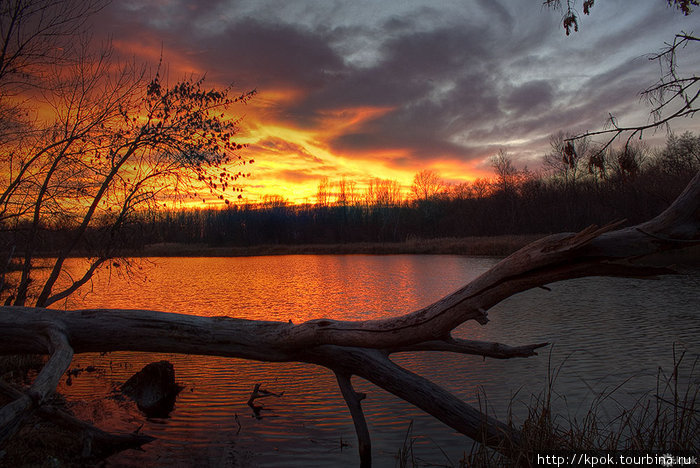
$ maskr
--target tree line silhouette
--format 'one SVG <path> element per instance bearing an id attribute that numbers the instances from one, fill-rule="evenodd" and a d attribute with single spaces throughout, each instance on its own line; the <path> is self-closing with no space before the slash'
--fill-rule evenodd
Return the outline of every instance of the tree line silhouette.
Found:
<path id="1" fill-rule="evenodd" d="M 335 182 L 321 179 L 316 203 L 295 205 L 278 196 L 267 196 L 257 204 L 231 204 L 224 208 L 144 210 L 130 217 L 116 234 L 109 222 L 97 223 L 86 233 L 78 253 L 89 255 L 108 246 L 111 251 L 139 249 L 149 244 L 168 243 L 203 244 L 218 246 L 290 245 L 371 242 L 401 242 L 413 239 L 547 233 L 579 230 L 589 225 L 624 219 L 633 224 L 658 214 L 676 197 L 700 167 L 700 136 L 686 134 L 669 136 L 663 148 L 652 150 L 642 145 L 631 145 L 601 153 L 588 141 L 578 141 L 575 148 L 562 133 L 552 137 L 550 152 L 543 157 L 543 168 L 538 172 L 516 168 L 514 160 L 504 149 L 491 160 L 494 177 L 448 185 L 435 171 L 425 170 L 417 173 L 408 194 L 404 194 L 396 181 L 372 179 L 363 192 L 345 178 Z M 74 228 L 56 221 L 40 229 L 38 250 L 48 253 L 59 250 L 74 238 Z M 1 233 L 5 242 L 22 248 L 18 229 Z"/>
<path id="2" fill-rule="evenodd" d="M 543 157 L 543 169 L 537 172 L 516 168 L 513 158 L 503 149 L 491 161 L 495 176 L 457 184 L 447 184 L 435 171 L 425 170 L 416 174 L 409 196 L 404 196 L 395 181 L 373 179 L 363 193 L 359 193 L 354 185 L 343 179 L 335 183 L 325 179 L 320 182 L 317 203 L 294 205 L 277 196 L 266 196 L 261 203 L 232 205 L 224 209 L 185 209 L 144 212 L 124 245 L 136 247 L 151 243 L 202 243 L 212 245 L 247 246 L 265 244 L 315 244 L 365 242 L 400 242 L 415 238 L 486 236 L 510 234 L 536 234 L 581 229 L 589 225 L 624 219 L 633 224 L 658 214 L 677 196 L 700 167 L 700 137 L 686 133 L 669 136 L 663 148 L 652 150 L 642 145 L 630 145 L 600 153 L 589 140 L 577 141 L 575 148 L 562 133 L 551 137 L 551 151 Z"/>

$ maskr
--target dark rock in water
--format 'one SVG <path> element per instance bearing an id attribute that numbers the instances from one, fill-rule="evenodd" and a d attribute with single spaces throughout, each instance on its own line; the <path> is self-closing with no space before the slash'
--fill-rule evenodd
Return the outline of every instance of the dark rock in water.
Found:
<path id="1" fill-rule="evenodd" d="M 139 409 L 149 417 L 168 417 L 174 406 L 175 400 L 182 387 L 175 383 L 175 375 L 173 365 L 166 360 L 149 364 L 126 381 L 121 387 L 121 391 L 136 402 Z"/>

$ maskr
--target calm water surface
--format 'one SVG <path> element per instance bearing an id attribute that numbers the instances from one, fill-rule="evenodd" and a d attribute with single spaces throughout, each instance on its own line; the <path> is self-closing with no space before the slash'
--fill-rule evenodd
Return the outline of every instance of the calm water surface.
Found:
<path id="1" fill-rule="evenodd" d="M 141 451 L 128 451 L 111 458 L 107 466 L 306 466 L 358 466 L 353 424 L 332 374 L 323 368 L 298 364 L 274 364 L 198 356 L 111 353 L 103 356 L 91 354 L 75 356 L 73 367 L 98 366 L 96 373 L 84 374 L 61 386 L 77 414 L 109 430 L 140 431 L 159 438 Z M 590 278 L 554 284 L 551 291 L 535 290 L 511 298 L 489 311 L 490 323 L 484 327 L 469 322 L 456 331 L 459 336 L 517 344 L 549 341 L 554 346 L 529 359 L 496 360 L 436 353 L 406 353 L 393 357 L 398 363 L 441 384 L 470 403 L 488 405 L 489 412 L 504 419 L 511 401 L 515 417 L 521 421 L 526 413 L 524 405 L 545 388 L 549 364 L 559 370 L 554 388 L 561 396 L 555 403 L 560 412 L 572 418 L 584 413 L 597 395 L 625 384 L 603 403 L 601 413 L 615 415 L 617 408 L 649 396 L 655 388 L 659 366 L 668 371 L 673 365 L 672 349 L 686 349 L 687 368 L 700 354 L 700 276 L 695 272 L 654 281 Z M 96 277 L 94 284 L 59 307 L 143 308 L 199 315 L 222 315 L 250 319 L 303 321 L 323 317 L 353 320 L 396 316 L 422 307 L 448 294 L 497 263 L 497 259 L 454 256 L 291 256 L 236 258 L 156 258 L 135 261 L 135 278 L 128 280 L 119 274 L 122 267 Z M 427 463 L 456 467 L 471 442 L 419 410 L 364 381 L 355 378 L 356 390 L 368 393 L 364 406 L 372 437 L 376 466 L 395 466 L 395 455 L 403 444 L 411 421 L 415 457 Z M 169 419 L 145 419 L 131 403 L 104 397 L 146 363 L 166 358 L 174 364 L 178 381 L 184 388 Z M 259 420 L 245 404 L 255 383 L 284 396 L 262 400 L 265 408 Z"/>

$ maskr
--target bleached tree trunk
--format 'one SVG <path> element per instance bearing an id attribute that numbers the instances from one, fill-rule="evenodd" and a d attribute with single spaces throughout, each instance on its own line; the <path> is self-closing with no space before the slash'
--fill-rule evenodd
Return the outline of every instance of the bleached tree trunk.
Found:
<path id="1" fill-rule="evenodd" d="M 488 308 L 519 292 L 557 281 L 587 276 L 617 276 L 646 278 L 674 272 L 662 254 L 700 244 L 700 177 L 699 173 L 674 203 L 656 218 L 636 226 L 619 229 L 621 222 L 599 227 L 592 226 L 578 233 L 565 233 L 549 236 L 526 246 L 459 290 L 424 308 L 396 318 L 359 321 L 313 320 L 300 324 L 281 322 L 244 320 L 227 317 L 202 317 L 144 310 L 122 310 L 118 309 L 61 311 L 23 307 L 0 307 L 0 354 L 49 353 L 51 357 L 28 392 L 0 410 L 0 437 L 11 434 L 24 414 L 41 403 L 53 390 L 70 363 L 73 353 L 123 351 L 166 352 L 233 357 L 264 361 L 313 363 L 334 371 L 355 423 L 363 467 L 371 464 L 371 444 L 361 406 L 362 395 L 355 392 L 350 379 L 353 375 L 363 378 L 417 406 L 459 432 L 505 453 L 519 442 L 519 431 L 480 412 L 432 382 L 397 365 L 390 358 L 391 353 L 402 351 L 441 351 L 501 358 L 532 356 L 544 343 L 514 347 L 503 344 L 456 339 L 451 336 L 451 331 L 469 319 L 486 325 Z"/>

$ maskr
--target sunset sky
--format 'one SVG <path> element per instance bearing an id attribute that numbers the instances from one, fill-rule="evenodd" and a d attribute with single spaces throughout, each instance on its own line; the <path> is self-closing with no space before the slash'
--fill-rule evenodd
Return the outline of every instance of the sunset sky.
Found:
<path id="1" fill-rule="evenodd" d="M 639 100 L 639 92 L 659 79 L 659 64 L 647 59 L 680 31 L 692 32 L 700 24 L 697 14 L 686 17 L 667 7 L 664 0 L 607 0 L 596 2 L 590 16 L 581 17 L 580 32 L 567 37 L 561 25 L 561 13 L 542 8 L 540 0 L 499 1 L 495 0 L 353 0 L 274 0 L 144 1 L 114 1 L 95 18 L 95 37 L 110 36 L 118 55 L 157 65 L 161 50 L 171 82 L 189 74 L 206 75 L 209 85 L 233 85 L 234 91 L 258 90 L 252 102 L 231 109 L 242 118 L 240 140 L 249 144 L 243 157 L 256 160 L 244 194 L 252 202 L 266 194 L 281 195 L 293 202 L 313 202 L 321 178 L 354 180 L 360 189 L 370 177 L 393 179 L 408 188 L 415 173 L 425 168 L 436 170 L 451 183 L 491 174 L 487 159 L 505 147 L 520 166 L 536 169 L 548 146 L 549 135 L 559 131 L 578 132 L 600 129 L 610 111 L 624 124 L 640 124 L 648 122 L 648 107 Z M 700 52 L 690 48 L 681 55 L 682 71 L 695 72 L 700 64 Z M 673 131 L 698 130 L 697 118 L 675 123 Z M 665 132 L 648 135 L 650 144 L 664 142 Z"/>

